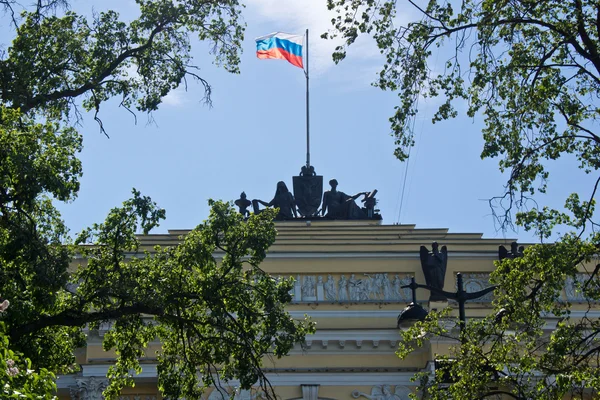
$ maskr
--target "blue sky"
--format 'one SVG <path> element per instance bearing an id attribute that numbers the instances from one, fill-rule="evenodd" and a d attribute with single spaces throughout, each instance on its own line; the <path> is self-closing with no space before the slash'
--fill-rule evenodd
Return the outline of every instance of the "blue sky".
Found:
<path id="1" fill-rule="evenodd" d="M 186 91 L 180 87 L 164 99 L 161 109 L 153 114 L 151 123 L 146 115 L 138 115 L 137 125 L 130 114 L 113 103 L 106 104 L 100 115 L 110 139 L 101 134 L 91 115 L 86 116 L 82 130 L 85 148 L 81 156 L 84 168 L 80 194 L 75 202 L 59 207 L 73 233 L 92 223 L 102 221 L 108 210 L 128 198 L 133 187 L 150 196 L 167 211 L 167 219 L 156 232 L 194 227 L 208 215 L 207 198 L 234 200 L 245 190 L 249 198 L 272 199 L 277 181 L 283 180 L 291 190 L 293 175 L 297 175 L 305 161 L 305 82 L 302 70 L 279 60 L 258 60 L 255 56 L 254 38 L 275 31 L 301 33 L 310 28 L 311 102 L 311 163 L 326 182 L 333 177 L 339 181 L 339 190 L 350 194 L 378 189 L 379 208 L 385 224 L 406 223 L 422 228 L 449 228 L 451 232 L 477 232 L 489 237 L 517 237 L 525 243 L 534 240 L 527 232 L 497 232 L 486 199 L 502 193 L 504 182 L 494 160 L 481 160 L 481 120 L 464 117 L 432 125 L 435 100 L 422 104 L 414 127 L 418 143 L 412 151 L 401 213 L 399 207 L 406 165 L 393 157 L 394 148 L 388 121 L 397 102 L 396 95 L 370 86 L 381 62 L 376 46 L 368 37 L 359 40 L 342 63 L 335 67 L 330 57 L 336 42 L 320 40 L 319 36 L 328 29 L 332 15 L 326 10 L 325 0 L 248 0 L 244 15 L 247 28 L 240 75 L 232 75 L 214 66 L 206 44 L 194 46 L 193 55 L 202 75 L 213 87 L 213 108 L 202 104 L 202 86 L 192 82 Z M 549 194 L 539 199 L 541 204 L 562 205 L 567 193 L 590 188 L 587 180 L 578 170 L 574 176 L 572 161 L 562 160 L 552 168 Z M 93 3 L 97 11 L 111 8 L 121 13 L 125 19 L 135 14 L 135 3 L 130 0 L 96 2 L 79 0 L 72 3 L 75 11 L 90 13 Z M 4 28 L 1 43 L 7 43 L 11 38 Z"/>

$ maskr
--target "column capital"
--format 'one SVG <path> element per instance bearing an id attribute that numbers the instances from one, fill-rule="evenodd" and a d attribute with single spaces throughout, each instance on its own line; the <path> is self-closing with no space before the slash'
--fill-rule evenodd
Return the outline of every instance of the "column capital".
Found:
<path id="1" fill-rule="evenodd" d="M 100 400 L 104 399 L 102 393 L 108 385 L 108 380 L 104 377 L 97 377 L 94 376 L 90 377 L 75 378 L 76 386 L 70 386 L 71 398 L 74 400 Z"/>

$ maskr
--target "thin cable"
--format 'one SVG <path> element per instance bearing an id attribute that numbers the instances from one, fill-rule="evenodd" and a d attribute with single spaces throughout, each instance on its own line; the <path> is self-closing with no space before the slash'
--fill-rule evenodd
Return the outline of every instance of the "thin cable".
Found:
<path id="1" fill-rule="evenodd" d="M 402 188 L 402 191 L 400 199 L 400 206 L 398 210 L 397 219 L 397 223 L 400 224 L 400 220 L 402 208 L 403 208 L 404 196 L 406 188 L 406 182 L 408 174 L 409 163 L 411 151 L 413 146 L 409 146 L 408 156 L 405 165 L 405 171 Z M 416 121 L 416 114 L 412 120 L 411 134 L 414 138 L 414 129 Z M 417 97 L 416 106 L 418 110 L 419 97 Z"/>
<path id="2" fill-rule="evenodd" d="M 397 224 L 400 224 L 401 212 L 403 207 L 404 197 L 406 189 L 406 182 L 407 180 L 409 163 L 411 151 L 413 146 L 410 146 L 409 149 L 405 167 L 405 171 L 400 199 L 400 206 L 398 210 L 397 219 Z M 420 141 L 422 134 L 425 122 L 425 118 L 423 118 L 418 140 L 414 142 L 417 146 Z M 413 116 L 411 132 L 414 139 L 414 131 L 416 120 L 416 116 L 417 115 Z M 436 52 L 436 55 L 434 65 L 437 65 L 439 58 L 439 46 Z M 419 95 L 416 101 L 416 107 L 418 111 L 419 99 Z M 428 74 L 430 79 L 431 69 Z M 417 157 L 418 155 L 418 147 L 417 149 Z"/>

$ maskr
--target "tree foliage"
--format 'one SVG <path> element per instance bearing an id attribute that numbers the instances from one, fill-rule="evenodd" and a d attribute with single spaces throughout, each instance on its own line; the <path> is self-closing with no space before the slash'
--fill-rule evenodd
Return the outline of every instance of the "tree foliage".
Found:
<path id="1" fill-rule="evenodd" d="M 600 300 L 600 286 L 596 270 L 584 274 L 585 279 L 576 280 L 581 263 L 587 264 L 597 259 L 598 247 L 589 241 L 582 241 L 572 233 L 551 245 L 528 246 L 523 257 L 503 260 L 492 274 L 492 283 L 496 284 L 493 312 L 483 319 L 470 319 L 462 334 L 453 323 L 449 323 L 450 309 L 440 313 L 431 312 L 426 321 L 417 323 L 401 334 L 403 338 L 397 354 L 403 359 L 434 336 L 444 338 L 451 344 L 450 354 L 436 356 L 444 365 L 433 373 L 425 372 L 417 374 L 419 389 L 427 399 L 493 399 L 497 396 L 522 400 L 533 399 L 589 398 L 596 398 L 600 393 L 600 382 L 597 371 L 600 358 L 600 321 L 594 312 Z M 563 290 L 568 279 L 574 279 L 577 289 L 585 301 L 581 304 L 573 304 L 564 300 Z M 596 235 L 593 240 L 600 240 Z"/>
<path id="2" fill-rule="evenodd" d="M 386 59 L 374 86 L 398 92 L 399 103 L 390 121 L 396 145 L 395 154 L 400 160 L 407 160 L 409 147 L 415 144 L 410 121 L 418 113 L 419 97 L 438 97 L 443 100 L 433 117 L 434 122 L 456 117 L 464 104 L 467 117 L 484 116 L 482 158 L 498 158 L 500 171 L 509 172 L 504 193 L 490 201 L 501 228 L 511 227 L 514 222 L 537 233 L 541 242 L 555 234 L 559 225 L 567 231 L 554 243 L 529 246 L 522 258 L 507 259 L 498 264 L 492 278 L 497 285 L 493 314 L 480 321 L 471 321 L 461 335 L 439 323 L 447 314 L 432 313 L 429 319 L 406 331 L 399 353 L 403 358 L 425 341 L 426 334 L 454 337 L 457 344 L 443 370 L 421 376 L 421 388 L 427 398 L 491 398 L 499 394 L 518 399 L 556 399 L 569 392 L 589 396 L 598 396 L 600 385 L 596 374 L 600 355 L 600 323 L 591 311 L 597 310 L 600 291 L 598 256 L 600 245 L 597 216 L 593 211 L 600 178 L 600 135 L 597 131 L 600 114 L 600 2 L 583 0 L 550 1 L 471 0 L 452 2 L 434 0 L 424 1 L 327 0 L 329 8 L 337 11 L 332 30 L 323 37 L 340 36 L 346 41 L 333 53 L 334 60 L 340 62 L 359 34 L 371 34 Z M 562 157 L 575 158 L 578 168 L 572 170 L 572 179 L 590 174 L 595 181 L 585 193 L 574 193 L 566 196 L 564 209 L 553 209 L 535 201 L 546 191 L 551 162 Z M 573 306 L 561 296 L 567 282 L 573 282 L 586 300 L 580 309 L 584 316 L 572 317 Z M 397 23 L 405 15 L 403 5 L 419 16 L 403 26 Z M 545 324 L 549 315 L 559 320 L 553 332 Z M 448 55 L 440 68 L 432 63 L 434 57 Z M 450 378 L 451 386 L 442 384 Z"/>
<path id="3" fill-rule="evenodd" d="M 324 37 L 339 35 L 345 39 L 345 45 L 338 46 L 333 59 L 339 61 L 345 57 L 347 46 L 353 43 L 360 33 L 371 33 L 386 60 L 375 85 L 385 90 L 397 91 L 400 103 L 390 121 L 396 140 L 396 156 L 401 160 L 408 158 L 408 148 L 415 143 L 409 122 L 418 113 L 418 97 L 438 97 L 444 100 L 433 117 L 434 122 L 458 116 L 455 103 L 467 101 L 466 115 L 472 117 L 479 113 L 484 116 L 483 136 L 485 143 L 481 157 L 498 157 L 500 170 L 510 172 L 505 195 L 498 199 L 507 212 L 499 215 L 501 224 L 511 224 L 511 211 L 527 206 L 527 199 L 538 191 L 545 192 L 548 175 L 547 162 L 571 153 L 576 157 L 583 172 L 596 174 L 600 166 L 600 136 L 594 131 L 600 112 L 596 104 L 600 89 L 599 34 L 597 20 L 598 3 L 594 1 L 467 1 L 459 3 L 431 1 L 424 4 L 407 1 L 423 18 L 397 27 L 398 11 L 395 1 L 372 1 L 328 0 L 329 9 L 337 9 L 339 15 L 332 21 L 335 29 Z M 445 54 L 451 54 L 440 67 L 430 65 L 434 49 L 450 47 Z M 585 214 L 576 216 L 584 223 L 596 226 L 588 209 Z M 596 185 L 589 191 L 586 209 L 594 198 L 598 183 L 596 179 Z M 542 209 L 535 214 L 546 214 Z"/>
<path id="4" fill-rule="evenodd" d="M 240 21 L 240 5 L 237 0 L 185 1 L 161 0 L 136 0 L 140 16 L 129 23 L 121 21 L 118 13 L 112 10 L 97 13 L 91 20 L 72 11 L 59 15 L 55 12 L 61 5 L 68 6 L 68 1 L 41 0 L 33 10 L 23 9 L 19 14 L 14 1 L 0 1 L 12 16 L 21 15 L 14 21 L 16 34 L 0 63 L 0 74 L 2 81 L 0 96 L 4 105 L 24 113 L 62 121 L 79 118 L 78 97 L 83 96 L 82 106 L 87 111 L 95 111 L 97 117 L 102 103 L 111 98 L 119 97 L 124 108 L 147 112 L 156 110 L 165 96 L 189 77 L 199 80 L 204 86 L 207 98 L 210 102 L 210 85 L 198 73 L 199 68 L 192 63 L 191 35 L 210 43 L 216 64 L 231 72 L 239 73 L 239 57 L 244 28 Z"/>
<path id="5" fill-rule="evenodd" d="M 283 307 L 290 299 L 291 281 L 275 281 L 259 267 L 275 237 L 272 209 L 244 220 L 229 204 L 212 200 L 210 218 L 187 235 L 179 245 L 142 253 L 137 232 L 149 233 L 166 215 L 153 201 L 134 190 L 132 198 L 110 212 L 106 220 L 84 231 L 73 241 L 53 202 L 69 202 L 76 198 L 83 166 L 77 156 L 82 147 L 82 138 L 77 128 L 83 110 L 93 112 L 101 125 L 98 113 L 102 104 L 115 96 L 129 111 L 150 112 L 158 108 L 162 98 L 190 77 L 200 80 L 209 101 L 210 87 L 192 63 L 191 34 L 211 44 L 216 63 L 231 72 L 238 72 L 240 45 L 245 27 L 240 22 L 240 4 L 235 0 L 136 0 L 140 16 L 125 24 L 113 10 L 96 13 L 91 20 L 67 9 L 67 0 L 39 0 L 29 9 L 14 1 L 0 0 L 0 6 L 16 32 L 0 61 L 0 293 L 11 305 L 0 316 L 0 377 L 11 377 L 3 396 L 51 397 L 53 384 L 49 376 L 76 371 L 74 349 L 85 345 L 84 328 L 96 329 L 104 322 L 111 326 L 103 338 L 104 349 L 116 351 L 116 364 L 109 369 L 110 384 L 104 394 L 115 399 L 123 386 L 133 384 L 133 374 L 141 371 L 139 360 L 149 342 L 159 340 L 163 345 L 158 355 L 159 388 L 168 398 L 197 398 L 204 387 L 220 380 L 238 379 L 243 389 L 260 384 L 268 395 L 272 393 L 261 369 L 264 357 L 284 355 L 313 328 L 309 321 L 293 321 Z M 84 255 L 86 263 L 72 264 L 74 254 Z"/>
<path id="6" fill-rule="evenodd" d="M 23 359 L 21 355 L 11 350 L 5 324 L 0 320 L 0 382 L 2 382 L 0 389 L 2 399 L 19 399 L 23 398 L 52 399 L 54 390 L 54 375 L 45 369 L 38 371 L 31 369 L 32 365 L 30 359 Z M 0 303 L 0 317 L 8 308 L 10 303 L 7 299 Z"/>

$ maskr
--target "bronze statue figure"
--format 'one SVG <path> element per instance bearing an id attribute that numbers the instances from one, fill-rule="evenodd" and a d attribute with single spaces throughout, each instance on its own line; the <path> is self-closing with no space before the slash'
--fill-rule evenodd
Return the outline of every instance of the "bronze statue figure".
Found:
<path id="1" fill-rule="evenodd" d="M 245 192 L 242 192 L 239 199 L 235 201 L 235 205 L 239 207 L 239 212 L 244 216 L 249 216 L 250 212 L 246 209 L 252 204 L 247 198 Z"/>
<path id="2" fill-rule="evenodd" d="M 366 218 L 366 214 L 354 201 L 361 195 L 368 195 L 368 192 L 361 192 L 355 195 L 351 196 L 337 190 L 338 183 L 336 179 L 329 180 L 331 190 L 324 192 L 321 214 L 330 218 L 337 219 L 357 219 Z"/>
<path id="3" fill-rule="evenodd" d="M 375 206 L 377 203 L 377 198 L 376 200 L 375 196 L 377 193 L 377 189 L 376 189 L 371 192 L 365 195 L 364 199 L 360 201 L 364 202 L 364 210 L 365 208 L 367 214 L 367 218 L 373 218 L 375 214 Z"/>
<path id="4" fill-rule="evenodd" d="M 521 257 L 523 256 L 524 248 L 524 246 L 518 246 L 518 244 L 516 241 L 511 243 L 511 250 L 509 251 L 502 245 L 499 246 L 498 254 L 499 258 L 500 262 L 501 261 L 506 258 L 512 258 L 510 259 Z"/>
<path id="5" fill-rule="evenodd" d="M 297 216 L 296 205 L 293 195 L 289 191 L 286 185 L 282 180 L 277 183 L 277 189 L 274 198 L 268 203 L 258 199 L 251 200 L 254 209 L 254 213 L 260 213 L 259 204 L 261 204 L 267 207 L 275 207 L 280 209 L 276 217 L 276 220 L 286 220 L 298 217 Z"/>
<path id="6" fill-rule="evenodd" d="M 422 268 L 427 285 L 437 289 L 443 290 L 448 256 L 447 247 L 442 245 L 441 252 L 438 249 L 438 243 L 433 241 L 431 253 L 425 246 L 420 246 L 420 256 Z M 431 293 L 429 301 L 445 301 L 446 297 L 442 294 L 431 291 Z"/>

